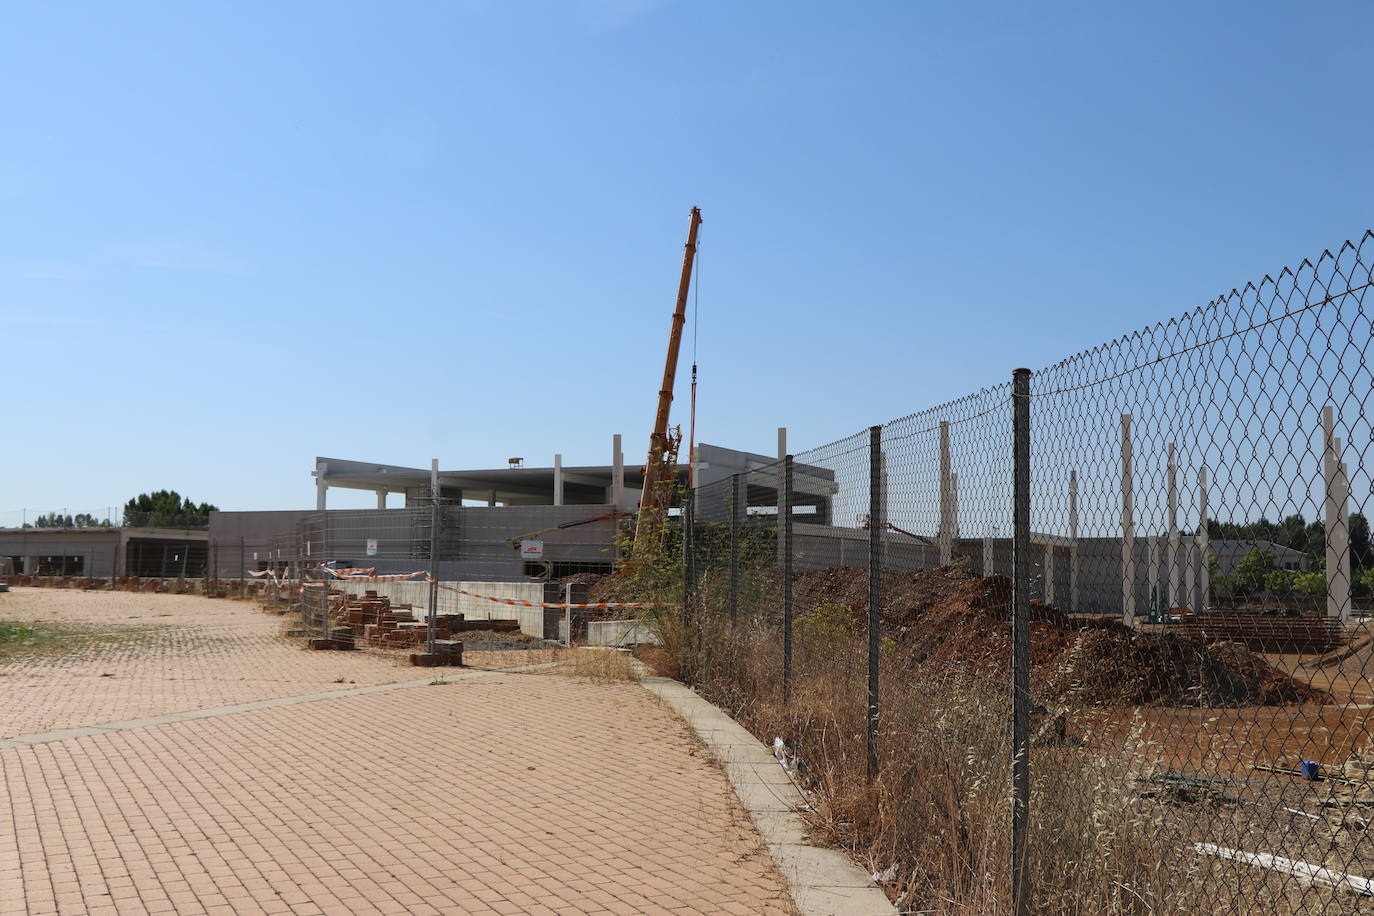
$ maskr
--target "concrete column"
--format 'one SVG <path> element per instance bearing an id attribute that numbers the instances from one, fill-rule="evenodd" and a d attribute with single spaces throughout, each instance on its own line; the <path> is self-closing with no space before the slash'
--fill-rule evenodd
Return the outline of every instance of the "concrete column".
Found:
<path id="1" fill-rule="evenodd" d="M 562 454 L 555 454 L 554 459 L 553 492 L 553 505 L 562 507 L 564 498 L 564 484 L 562 468 Z"/>
<path id="2" fill-rule="evenodd" d="M 431 460 L 431 479 L 430 484 L 431 498 L 437 500 L 440 494 L 439 469 L 439 460 L 435 458 Z"/>
<path id="3" fill-rule="evenodd" d="M 1327 617 L 1346 621 L 1349 613 L 1350 575 L 1348 512 L 1342 484 L 1343 470 L 1341 439 L 1334 437 L 1334 409 L 1328 404 L 1321 411 L 1323 450 L 1325 552 L 1327 588 Z"/>
<path id="4" fill-rule="evenodd" d="M 1147 539 L 1149 554 L 1148 568 L 1149 582 L 1148 593 L 1151 611 L 1158 611 L 1163 599 L 1163 590 L 1161 586 L 1160 570 L 1161 562 L 1161 538 L 1157 535 L 1149 535 Z"/>
<path id="5" fill-rule="evenodd" d="M 326 509 L 328 488 L 325 476 L 327 466 L 326 462 L 318 459 L 315 472 L 317 492 L 317 511 L 322 511 Z"/>
<path id="6" fill-rule="evenodd" d="M 1075 613 L 1079 607 L 1079 564 L 1078 541 L 1078 487 L 1076 470 L 1071 470 L 1069 484 L 1069 529 L 1070 543 L 1069 552 L 1070 574 L 1070 599 L 1069 610 Z"/>
<path id="7" fill-rule="evenodd" d="M 376 509 L 387 509 L 387 496 L 388 494 L 386 490 L 376 490 Z"/>
<path id="8" fill-rule="evenodd" d="M 1121 517 L 1122 539 L 1122 617 L 1124 625 L 1133 627 L 1136 613 L 1135 590 L 1135 577 L 1133 501 L 1133 465 L 1131 431 L 1131 414 L 1121 414 L 1121 481 L 1122 513 Z"/>
<path id="9" fill-rule="evenodd" d="M 942 421 L 939 426 L 939 491 L 937 535 L 940 566 L 949 565 L 952 561 L 953 535 L 953 511 L 952 498 L 953 488 L 948 421 Z"/>
<path id="10" fill-rule="evenodd" d="M 625 511 L 625 488 L 624 457 L 622 449 L 622 434 L 613 434 L 613 440 L 611 502 L 616 511 Z"/>
<path id="11" fill-rule="evenodd" d="M 488 506 L 491 507 L 495 507 L 497 504 L 497 494 L 495 490 L 490 492 Z"/>
<path id="12" fill-rule="evenodd" d="M 1054 583 L 1055 569 L 1055 552 L 1053 543 L 1045 543 L 1043 600 L 1048 605 L 1055 603 L 1055 587 Z"/>
<path id="13" fill-rule="evenodd" d="M 1168 448 L 1167 480 L 1168 490 L 1168 552 L 1166 557 L 1168 581 L 1168 590 L 1163 608 L 1165 611 L 1176 605 L 1186 603 L 1181 600 L 1181 574 L 1179 550 L 1180 534 L 1177 517 L 1178 507 L 1177 471 L 1175 443 L 1169 443 Z"/>
<path id="14" fill-rule="evenodd" d="M 787 456 L 787 428 L 783 427 L 778 427 L 777 432 L 778 460 L 780 462 Z"/>
<path id="15" fill-rule="evenodd" d="M 983 541 L 983 576 L 986 577 L 994 574 L 994 539 L 990 536 L 984 536 Z"/>
<path id="16" fill-rule="evenodd" d="M 1208 518 L 1208 469 L 1204 466 L 1199 469 L 1198 477 L 1199 497 L 1199 522 L 1197 536 L 1199 571 L 1199 593 L 1197 610 L 1202 611 L 1208 606 L 1210 598 L 1210 572 L 1208 567 L 1209 545 Z"/>

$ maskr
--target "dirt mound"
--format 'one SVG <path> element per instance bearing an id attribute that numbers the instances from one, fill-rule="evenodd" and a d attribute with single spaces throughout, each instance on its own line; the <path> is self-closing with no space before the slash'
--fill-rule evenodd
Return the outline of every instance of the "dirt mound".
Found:
<path id="1" fill-rule="evenodd" d="M 914 619 L 942 603 L 952 599 L 957 601 L 956 592 L 982 581 L 961 567 L 948 566 L 907 572 L 883 572 L 880 615 L 884 628 L 895 636 Z M 805 613 L 823 604 L 839 604 L 848 607 L 857 619 L 865 620 L 867 612 L 869 573 L 865 568 L 837 567 L 823 570 L 802 572 L 795 577 L 793 584 L 794 601 L 799 613 Z"/>
<path id="2" fill-rule="evenodd" d="M 1285 675 L 1238 643 L 1207 644 L 1170 634 L 1140 634 L 1117 623 L 1089 628 L 1035 601 L 1031 608 L 1031 648 L 1034 692 L 1046 700 L 1105 706 L 1157 705 L 1218 707 L 1322 702 L 1326 695 Z M 902 573 L 884 573 L 883 632 L 904 647 L 912 665 L 939 665 L 960 672 L 1007 679 L 1011 656 L 1010 581 L 1006 576 L 977 577 L 956 566 Z M 859 624 L 866 618 L 867 570 L 839 568 L 802 574 L 794 588 L 799 610 L 829 603 L 847 605 Z"/>
<path id="3" fill-rule="evenodd" d="M 1139 634 L 1121 628 L 1088 630 L 1078 634 L 1046 685 L 1051 694 L 1083 703 L 1102 706 L 1156 705 L 1173 706 L 1225 707 L 1323 702 L 1326 695 L 1283 674 L 1240 644 L 1232 642 L 1205 644 L 1170 634 Z"/>

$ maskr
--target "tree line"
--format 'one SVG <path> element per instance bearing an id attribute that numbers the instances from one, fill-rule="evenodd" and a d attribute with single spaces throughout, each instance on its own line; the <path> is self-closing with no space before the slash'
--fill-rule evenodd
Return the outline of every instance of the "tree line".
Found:
<path id="1" fill-rule="evenodd" d="M 196 503 L 173 490 L 160 490 L 150 493 L 143 493 L 129 500 L 124 506 L 121 524 L 127 527 L 207 528 L 209 513 L 219 510 L 217 506 L 207 503 Z M 22 526 L 26 528 L 59 529 L 66 528 L 108 528 L 114 526 L 109 519 L 100 519 L 89 513 L 67 514 L 49 511 Z"/>

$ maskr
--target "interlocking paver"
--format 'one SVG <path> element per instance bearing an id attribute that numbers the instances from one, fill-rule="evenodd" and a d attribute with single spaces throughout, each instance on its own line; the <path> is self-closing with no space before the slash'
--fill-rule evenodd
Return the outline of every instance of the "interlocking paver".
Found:
<path id="1" fill-rule="evenodd" d="M 12 913 L 488 913 L 793 912 L 779 873 L 721 772 L 707 762 L 686 726 L 635 684 L 593 684 L 553 673 L 490 673 L 445 684 L 408 687 L 0 749 L 0 916 Z M 36 709 L 0 712 L 7 735 L 264 699 L 318 693 L 340 675 L 360 685 L 414 681 L 416 672 L 390 659 L 356 653 L 309 653 L 274 636 L 277 622 L 244 605 L 183 596 L 133 595 L 169 618 L 128 621 L 154 631 L 124 645 L 124 656 L 85 651 L 41 657 L 0 678 L 6 690 L 15 676 L 41 681 L 22 688 Z M 100 599 L 116 594 L 80 594 L 85 621 L 121 626 Z M 55 592 L 19 593 L 31 610 Z M 94 668 L 120 666 L 114 678 L 91 677 Z"/>

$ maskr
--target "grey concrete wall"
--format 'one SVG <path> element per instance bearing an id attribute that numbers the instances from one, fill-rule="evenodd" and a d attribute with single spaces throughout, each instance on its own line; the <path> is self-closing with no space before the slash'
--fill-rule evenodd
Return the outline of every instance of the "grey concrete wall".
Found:
<path id="1" fill-rule="evenodd" d="M 73 556 L 83 558 L 82 576 L 109 577 L 116 574 L 115 565 L 119 558 L 120 529 L 0 529 L 0 556 L 25 558 L 14 571 L 32 574 L 36 571 L 30 568 L 31 558 L 41 556 Z"/>
<path id="2" fill-rule="evenodd" d="M 369 582 L 361 580 L 340 580 L 331 582 L 331 588 L 351 594 L 361 595 L 370 589 L 391 599 L 393 604 L 406 603 L 423 610 L 428 608 L 430 583 L 421 581 L 391 582 Z M 437 612 L 443 614 L 461 614 L 470 619 L 516 619 L 517 606 L 509 605 L 460 594 L 441 587 L 436 600 Z M 543 583 L 480 582 L 447 580 L 441 581 L 441 585 L 482 595 L 538 602 L 543 600 Z"/>
<path id="3" fill-rule="evenodd" d="M 546 609 L 525 607 L 490 601 L 440 588 L 436 600 L 436 611 L 441 614 L 462 614 L 468 619 L 519 619 L 521 632 L 547 639 Z M 340 580 L 331 582 L 331 588 L 350 594 L 361 595 L 370 590 L 391 599 L 393 604 L 411 604 L 421 619 L 427 611 L 430 589 L 430 583 L 418 581 L 394 582 L 369 582 L 362 580 Z M 443 586 L 492 597 L 516 599 L 538 603 L 545 600 L 545 585 L 539 582 L 488 582 L 441 580 Z"/>
<path id="4" fill-rule="evenodd" d="M 411 550 L 417 539 L 428 540 L 428 514 L 407 509 L 326 511 L 323 525 L 311 510 L 211 513 L 210 534 L 218 575 L 231 578 L 243 575 L 239 555 L 251 570 L 284 549 L 288 560 L 300 549 L 298 531 L 305 530 L 304 538 L 310 542 L 311 560 L 341 560 L 378 569 L 378 573 L 402 573 L 428 568 L 427 549 Z M 611 518 L 562 530 L 558 525 L 610 514 L 612 506 L 602 505 L 446 508 L 438 577 L 450 580 L 528 582 L 523 558 L 505 541 L 533 535 L 544 542 L 546 560 L 556 563 L 607 564 L 613 562 L 615 525 Z M 378 540 L 378 556 L 367 556 L 367 540 Z"/>
<path id="5" fill-rule="evenodd" d="M 588 621 L 586 643 L 590 646 L 627 646 L 639 644 L 658 645 L 658 640 L 647 620 L 630 620 L 598 621 Z"/>

